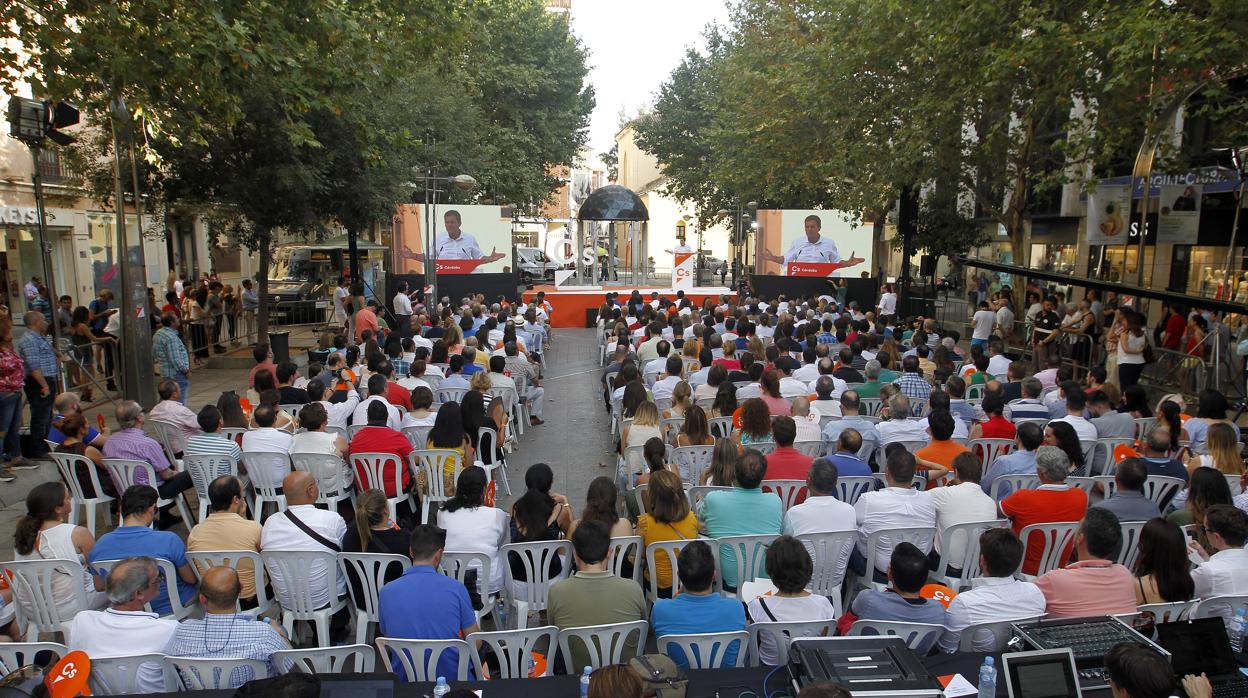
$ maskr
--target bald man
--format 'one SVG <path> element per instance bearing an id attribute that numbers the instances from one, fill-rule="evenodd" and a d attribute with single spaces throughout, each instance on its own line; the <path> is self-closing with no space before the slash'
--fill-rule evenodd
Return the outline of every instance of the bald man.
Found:
<path id="1" fill-rule="evenodd" d="M 796 425 L 796 435 L 795 442 L 812 441 L 822 441 L 820 426 L 820 416 L 816 414 L 812 415 L 809 398 L 803 396 L 795 399 L 792 404 L 792 416 Z"/>
<path id="2" fill-rule="evenodd" d="M 235 570 L 229 567 L 220 566 L 206 570 L 201 579 L 198 598 L 205 611 L 203 619 L 189 618 L 180 624 L 164 651 L 167 655 L 214 659 L 239 657 L 258 660 L 268 664 L 268 677 L 279 675 L 271 657 L 275 651 L 291 649 L 285 632 L 276 620 L 261 621 L 248 614 L 241 614 L 236 611 L 242 584 Z M 241 668 L 232 672 L 229 682 L 230 688 L 235 688 L 255 678 L 251 669 Z"/>
<path id="3" fill-rule="evenodd" d="M 261 534 L 261 552 L 296 551 L 341 552 L 341 544 L 346 532 L 346 523 L 336 511 L 316 508 L 313 504 L 320 493 L 315 478 L 305 471 L 293 471 L 285 476 L 282 483 L 288 506 L 286 511 L 269 517 L 263 527 Z M 310 566 L 310 581 L 314 606 L 321 607 L 329 604 L 347 593 L 344 576 L 338 574 L 336 587 L 330 587 L 329 567 L 325 562 L 317 561 Z M 281 570 L 271 563 L 265 563 L 274 589 L 280 595 L 285 589 Z"/>

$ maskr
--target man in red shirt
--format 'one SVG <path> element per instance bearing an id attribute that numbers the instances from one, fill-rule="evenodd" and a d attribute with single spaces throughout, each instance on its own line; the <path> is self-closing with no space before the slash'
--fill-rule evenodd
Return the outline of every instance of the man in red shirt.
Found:
<path id="1" fill-rule="evenodd" d="M 796 436 L 796 424 L 791 417 L 781 416 L 773 420 L 773 434 L 776 444 L 775 450 L 766 456 L 766 480 L 806 480 L 813 461 L 812 457 L 803 454 L 792 447 Z M 793 503 L 798 504 L 805 500 L 804 490 Z"/>
<path id="2" fill-rule="evenodd" d="M 1178 306 L 1174 305 L 1170 305 L 1166 307 L 1169 311 L 1165 320 L 1164 329 L 1161 339 L 1163 348 L 1175 350 L 1180 349 L 1181 339 L 1185 331 L 1187 322 L 1185 317 Z"/>
<path id="3" fill-rule="evenodd" d="M 393 379 L 394 368 L 392 363 L 387 359 L 377 360 L 374 368 L 370 367 L 371 371 L 384 375 L 387 380 L 386 399 L 391 405 L 400 406 L 410 412 L 413 408 L 411 398 L 411 392 Z"/>
<path id="4" fill-rule="evenodd" d="M 398 470 L 401 474 L 402 491 L 407 491 L 411 483 L 411 473 L 406 459 L 414 450 L 408 438 L 402 433 L 388 427 L 389 409 L 385 402 L 377 400 L 368 405 L 367 411 L 368 423 L 367 427 L 358 431 L 349 444 L 349 455 L 354 456 L 361 453 L 380 453 L 393 454 L 400 459 Z M 395 469 L 388 468 L 381 473 L 386 497 L 392 497 L 397 495 L 395 484 Z M 361 466 L 353 463 L 356 473 L 356 482 L 365 484 L 370 482 Z"/>
<path id="5" fill-rule="evenodd" d="M 1070 460 L 1061 449 L 1053 446 L 1042 446 L 1036 450 L 1036 466 L 1041 485 L 1037 489 L 1016 491 L 1001 502 L 1001 512 L 1012 520 L 1014 533 L 1018 536 L 1022 529 L 1028 525 L 1041 523 L 1078 522 L 1084 519 L 1088 504 L 1087 494 L 1081 489 L 1064 483 L 1070 468 Z M 1023 573 L 1035 575 L 1047 547 L 1044 535 L 1034 531 L 1026 541 L 1026 555 L 1023 565 Z M 1072 545 L 1068 543 L 1060 558 L 1063 562 L 1069 559 Z"/>

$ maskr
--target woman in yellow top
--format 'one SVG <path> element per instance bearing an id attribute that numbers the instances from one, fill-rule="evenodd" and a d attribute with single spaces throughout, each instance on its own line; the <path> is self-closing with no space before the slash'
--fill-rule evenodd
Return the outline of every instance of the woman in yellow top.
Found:
<path id="1" fill-rule="evenodd" d="M 459 453 L 461 460 L 461 468 L 472 466 L 475 462 L 475 452 L 464 427 L 459 403 L 448 402 L 441 405 L 436 414 L 435 422 L 427 438 L 427 449 L 451 450 Z M 454 486 L 457 475 L 454 463 L 448 459 L 443 466 L 444 487 L 448 496 L 454 494 Z M 428 492 L 427 477 L 423 469 L 416 475 L 422 492 Z"/>
<path id="2" fill-rule="evenodd" d="M 680 477 L 670 471 L 662 470 L 651 474 L 646 495 L 647 513 L 640 516 L 637 525 L 638 532 L 643 538 L 643 551 L 652 543 L 679 540 L 691 540 L 698 537 L 698 520 L 690 509 Z M 657 586 L 657 595 L 661 598 L 671 598 L 672 578 L 672 561 L 666 554 L 656 555 L 655 578 L 649 582 Z"/>

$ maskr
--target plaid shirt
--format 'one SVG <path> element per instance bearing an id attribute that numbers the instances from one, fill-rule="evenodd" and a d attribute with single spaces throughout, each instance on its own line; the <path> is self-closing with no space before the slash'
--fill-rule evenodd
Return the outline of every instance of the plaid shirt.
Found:
<path id="1" fill-rule="evenodd" d="M 839 343 L 834 333 L 820 332 L 816 337 L 817 344 L 824 344 L 833 345 Z"/>
<path id="2" fill-rule="evenodd" d="M 153 335 L 153 357 L 159 364 L 162 378 L 175 378 L 189 370 L 189 357 L 185 345 L 178 334 L 171 328 L 163 327 Z"/>
<path id="3" fill-rule="evenodd" d="M 409 374 L 411 363 L 400 358 L 389 358 L 390 361 L 394 369 L 394 375 L 399 376 L 405 376 Z"/>
<path id="4" fill-rule="evenodd" d="M 930 399 L 932 391 L 932 385 L 918 373 L 903 373 L 903 375 L 895 382 L 897 386 L 911 401 L 916 406 L 920 404 L 925 403 Z"/>
<path id="5" fill-rule="evenodd" d="M 179 624 L 165 651 L 168 656 L 192 657 L 209 659 L 230 658 L 243 658 L 260 660 L 268 664 L 269 677 L 279 674 L 272 662 L 272 655 L 275 651 L 291 649 L 289 643 L 270 625 L 247 614 L 226 614 L 208 613 L 201 619 L 189 618 Z M 229 686 L 234 689 L 255 678 L 251 669 L 246 667 L 238 667 L 231 673 Z"/>
<path id="6" fill-rule="evenodd" d="M 45 378 L 50 381 L 56 381 L 59 377 L 59 366 L 56 355 L 48 338 L 33 331 L 26 331 L 16 343 L 19 354 L 25 363 L 25 373 L 28 377 L 34 370 L 40 370 Z"/>

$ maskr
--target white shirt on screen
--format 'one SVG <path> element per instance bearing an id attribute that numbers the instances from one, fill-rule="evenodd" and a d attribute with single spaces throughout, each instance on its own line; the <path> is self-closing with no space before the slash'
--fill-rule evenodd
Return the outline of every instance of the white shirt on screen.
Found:
<path id="1" fill-rule="evenodd" d="M 446 233 L 439 233 L 435 244 L 438 259 L 479 259 L 485 256 L 473 235 L 461 231 L 460 236 L 454 240 Z"/>
<path id="2" fill-rule="evenodd" d="M 836 245 L 831 238 L 821 235 L 818 240 L 812 243 L 802 234 L 791 245 L 784 257 L 786 265 L 791 262 L 809 262 L 832 263 L 842 261 Z"/>

